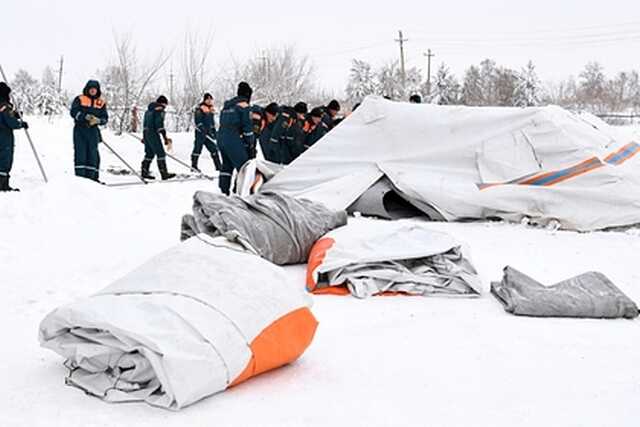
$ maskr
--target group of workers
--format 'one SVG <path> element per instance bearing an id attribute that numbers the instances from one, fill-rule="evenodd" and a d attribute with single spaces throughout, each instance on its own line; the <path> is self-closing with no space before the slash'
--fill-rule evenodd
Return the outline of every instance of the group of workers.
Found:
<path id="1" fill-rule="evenodd" d="M 219 117 L 219 125 L 216 129 L 214 98 L 207 92 L 194 112 L 195 137 L 191 160 L 191 169 L 199 171 L 199 159 L 204 147 L 209 152 L 219 176 L 220 191 L 229 195 L 234 171 L 239 171 L 247 161 L 256 158 L 259 144 L 265 160 L 278 164 L 287 165 L 320 140 L 343 119 L 337 118 L 341 108 L 338 100 L 333 100 L 325 107 L 317 107 L 310 110 L 305 102 L 300 102 L 293 106 L 282 106 L 272 103 L 264 107 L 251 104 L 253 90 L 248 83 L 242 82 L 238 85 L 237 96 L 225 102 Z M 99 81 L 89 80 L 81 94 L 74 99 L 70 111 L 74 124 L 73 134 L 75 175 L 99 182 L 100 157 L 98 146 L 102 139 L 99 127 L 108 124 L 109 117 L 106 103 L 102 97 Z M 155 179 L 149 169 L 156 158 L 162 181 L 176 177 L 167 168 L 165 147 L 170 147 L 172 143 L 165 129 L 165 116 L 169 100 L 161 95 L 155 102 L 150 103 L 143 119 L 143 139 L 145 152 L 141 167 L 141 175 L 146 181 Z M 12 167 L 14 147 L 14 130 L 29 127 L 12 104 L 10 99 L 11 90 L 6 83 L 0 83 L 0 191 L 17 191 L 9 185 L 10 172 Z"/>

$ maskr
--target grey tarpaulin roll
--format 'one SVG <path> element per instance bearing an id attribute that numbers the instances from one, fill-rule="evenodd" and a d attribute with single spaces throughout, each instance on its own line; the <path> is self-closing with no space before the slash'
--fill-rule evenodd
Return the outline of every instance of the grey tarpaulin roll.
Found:
<path id="1" fill-rule="evenodd" d="M 505 267 L 503 281 L 492 283 L 491 292 L 504 306 L 506 311 L 516 315 L 540 317 L 604 318 L 636 318 L 639 314 L 637 305 L 632 301 L 605 276 L 601 273 L 590 272 L 548 287 L 543 285 L 513 268 Z"/>
<path id="2" fill-rule="evenodd" d="M 347 213 L 343 211 L 331 211 L 319 203 L 298 199 L 272 192 L 264 192 L 244 198 L 237 196 L 228 196 L 200 191 L 195 193 L 194 198 L 193 215 L 186 215 L 182 221 L 181 239 L 185 240 L 198 234 L 203 233 L 213 236 L 224 236 L 230 241 L 239 243 L 247 249 L 278 265 L 306 263 L 310 251 L 315 242 L 328 232 L 347 223 Z"/>

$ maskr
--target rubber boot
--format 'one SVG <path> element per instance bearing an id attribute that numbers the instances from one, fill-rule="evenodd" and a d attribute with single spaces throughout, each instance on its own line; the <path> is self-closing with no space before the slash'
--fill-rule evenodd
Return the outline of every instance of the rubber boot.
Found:
<path id="1" fill-rule="evenodd" d="M 19 189 L 15 189 L 9 186 L 9 177 L 7 176 L 0 176 L 0 192 L 4 192 L 19 191 Z"/>
<path id="2" fill-rule="evenodd" d="M 151 161 L 147 160 L 143 160 L 141 167 L 141 174 L 143 178 L 143 179 L 150 180 L 156 180 L 155 176 L 151 175 L 150 170 Z"/>
<path id="3" fill-rule="evenodd" d="M 168 180 L 170 179 L 175 178 L 176 174 L 168 172 L 167 167 L 166 160 L 158 160 L 157 162 L 158 166 L 161 176 L 162 180 Z"/>
<path id="4" fill-rule="evenodd" d="M 196 156 L 192 155 L 191 160 L 191 167 L 196 171 L 201 172 L 199 168 L 198 169 L 199 156 Z"/>

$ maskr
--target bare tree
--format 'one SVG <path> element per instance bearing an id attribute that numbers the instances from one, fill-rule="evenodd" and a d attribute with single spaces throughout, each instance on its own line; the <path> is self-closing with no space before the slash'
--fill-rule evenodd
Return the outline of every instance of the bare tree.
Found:
<path id="1" fill-rule="evenodd" d="M 172 95 L 176 97 L 171 101 L 175 110 L 175 114 L 173 117 L 173 126 L 176 131 L 187 131 L 191 129 L 192 125 L 192 117 L 193 111 L 205 92 L 209 91 L 213 81 L 207 71 L 207 67 L 213 43 L 213 37 L 211 33 L 203 37 L 198 33 L 186 32 L 184 39 L 184 46 L 182 50 L 182 56 L 180 59 L 180 73 L 178 81 L 178 87 L 182 89 L 178 94 Z"/>
<path id="2" fill-rule="evenodd" d="M 261 104 L 276 102 L 283 104 L 290 104 L 312 97 L 315 90 L 314 79 L 314 68 L 308 56 L 300 56 L 292 46 L 287 46 L 280 48 L 270 49 L 256 53 L 251 59 L 242 62 L 234 61 L 230 70 L 216 80 L 217 93 L 225 98 L 235 93 L 237 82 L 246 81 L 251 84 L 254 89 L 254 103 Z"/>
<path id="3" fill-rule="evenodd" d="M 105 84 L 105 96 L 113 114 L 111 127 L 119 133 L 130 130 L 131 116 L 132 108 L 138 105 L 145 95 L 147 90 L 171 55 L 166 52 L 160 52 L 151 60 L 147 62 L 141 62 L 130 34 L 120 36 L 114 32 L 114 39 L 116 54 L 115 62 L 103 71 L 102 78 Z"/>

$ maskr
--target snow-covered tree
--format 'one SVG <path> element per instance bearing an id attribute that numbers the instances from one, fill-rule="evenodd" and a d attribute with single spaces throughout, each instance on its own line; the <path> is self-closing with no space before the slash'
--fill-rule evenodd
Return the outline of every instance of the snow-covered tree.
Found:
<path id="1" fill-rule="evenodd" d="M 54 75 L 53 71 L 50 67 L 46 67 L 44 71 L 40 86 L 34 102 L 35 110 L 37 114 L 48 116 L 62 114 L 68 107 L 67 105 L 68 101 L 65 95 L 59 91 L 57 82 Z"/>
<path id="2" fill-rule="evenodd" d="M 475 66 L 471 66 L 466 71 L 463 83 L 462 94 L 462 104 L 470 106 L 479 106 L 484 104 L 482 79 L 480 69 Z"/>
<path id="3" fill-rule="evenodd" d="M 39 89 L 39 82 L 26 71 L 21 68 L 16 74 L 10 85 L 12 89 L 12 95 L 17 105 L 24 114 L 34 114 L 36 109 L 35 102 Z"/>
<path id="4" fill-rule="evenodd" d="M 515 106 L 524 107 L 536 106 L 540 104 L 541 94 L 541 83 L 538 77 L 535 66 L 530 60 L 517 76 L 518 81 L 514 96 L 514 100 Z"/>
<path id="5" fill-rule="evenodd" d="M 449 105 L 458 104 L 460 101 L 460 85 L 455 76 L 450 71 L 446 64 L 442 63 L 436 72 L 435 81 L 432 87 L 432 92 L 430 102 L 441 105 Z"/>
<path id="6" fill-rule="evenodd" d="M 360 102 L 367 96 L 372 95 L 377 93 L 378 89 L 377 87 L 376 74 L 370 64 L 364 61 L 353 59 L 348 84 L 346 89 L 346 93 L 349 98 L 355 102 Z"/>
<path id="7" fill-rule="evenodd" d="M 584 70 L 580 75 L 579 89 L 578 94 L 578 100 L 581 105 L 595 112 L 606 112 L 606 78 L 602 65 L 597 62 L 591 62 L 586 65 Z"/>
<path id="8" fill-rule="evenodd" d="M 402 86 L 402 79 L 400 67 L 397 61 L 392 61 L 383 65 L 377 72 L 378 88 L 378 94 L 382 96 L 386 96 L 394 100 L 399 100 L 403 99 L 405 92 Z"/>

